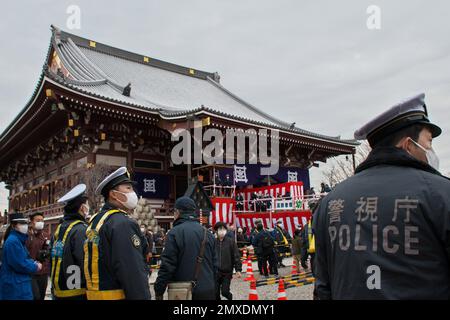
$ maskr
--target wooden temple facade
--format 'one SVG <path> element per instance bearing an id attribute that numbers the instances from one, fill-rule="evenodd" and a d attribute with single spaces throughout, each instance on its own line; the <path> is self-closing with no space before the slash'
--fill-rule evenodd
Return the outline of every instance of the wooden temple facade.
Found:
<path id="1" fill-rule="evenodd" d="M 168 210 L 176 198 L 184 193 L 188 185 L 188 170 L 193 169 L 184 165 L 175 165 L 171 162 L 170 155 L 175 142 L 171 141 L 171 133 L 178 128 L 192 128 L 201 121 L 204 130 L 215 127 L 223 132 L 228 129 L 279 129 L 280 163 L 306 170 L 319 161 L 325 162 L 327 158 L 345 154 L 354 154 L 357 145 L 355 141 L 326 136 L 302 130 L 294 125 L 277 119 L 246 102 L 223 87 L 218 74 L 181 66 L 112 47 L 62 31 L 52 26 L 51 41 L 41 76 L 31 97 L 23 109 L 0 136 L 0 181 L 5 182 L 9 191 L 9 212 L 22 211 L 28 213 L 39 211 L 44 213 L 50 232 L 62 217 L 62 208 L 56 202 L 61 195 L 77 184 L 83 182 L 88 184 L 88 189 L 93 189 L 106 173 L 119 166 L 127 166 L 134 175 L 147 182 L 153 179 L 153 183 L 143 185 L 142 196 L 154 199 L 160 206 L 155 215 L 163 222 L 171 219 Z M 160 184 L 161 190 L 155 190 L 155 181 Z"/>

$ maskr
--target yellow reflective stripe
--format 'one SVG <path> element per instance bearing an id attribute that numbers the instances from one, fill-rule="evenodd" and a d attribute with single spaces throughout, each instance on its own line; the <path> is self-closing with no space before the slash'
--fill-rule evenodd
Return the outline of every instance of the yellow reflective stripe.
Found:
<path id="1" fill-rule="evenodd" d="M 89 245 L 87 239 L 84 244 L 84 272 L 87 286 L 88 290 L 92 288 L 92 284 L 89 271 L 89 251 L 88 247 Z"/>
<path id="2" fill-rule="evenodd" d="M 90 285 L 89 290 L 95 290 L 93 291 L 99 290 L 99 269 L 98 265 L 99 261 L 99 257 L 98 244 L 93 242 L 92 243 L 92 253 L 91 266 Z M 122 211 L 120 210 L 114 209 L 106 212 L 100 219 L 96 226 L 95 225 L 95 230 L 97 234 L 98 235 L 101 228 L 108 217 L 115 213 L 120 212 Z"/>
<path id="3" fill-rule="evenodd" d="M 55 257 L 52 257 L 52 263 L 51 278 L 53 282 L 54 280 L 54 276 L 57 262 Z M 59 224 L 55 232 L 54 237 L 53 246 L 57 240 L 58 242 L 59 233 L 61 225 L 62 224 Z"/>
<path id="4" fill-rule="evenodd" d="M 99 213 L 94 214 L 89 220 L 89 222 L 90 224 Z"/>
<path id="5" fill-rule="evenodd" d="M 281 232 L 283 239 L 284 244 L 287 245 L 288 245 L 288 243 L 287 239 L 284 235 L 283 232 Z"/>
<path id="6" fill-rule="evenodd" d="M 90 219 L 88 227 L 86 231 L 86 235 L 87 239 L 85 240 L 84 247 L 84 271 L 86 282 L 87 287 L 88 289 L 92 289 L 92 284 L 91 277 L 89 271 L 89 258 L 90 254 L 89 249 L 90 238 L 89 237 L 92 227 L 92 222 L 94 218 L 99 214 L 97 213 Z"/>
<path id="7" fill-rule="evenodd" d="M 311 224 L 311 219 L 308 224 L 308 243 L 309 241 L 308 253 L 315 253 L 315 239 L 314 235 L 312 231 Z"/>
<path id="8" fill-rule="evenodd" d="M 99 277 L 98 258 L 98 245 L 94 243 L 92 245 L 92 262 L 91 268 L 92 274 L 91 276 L 92 290 L 99 290 Z"/>
<path id="9" fill-rule="evenodd" d="M 90 290 L 86 291 L 87 299 L 90 300 L 121 300 L 125 299 L 125 294 L 123 290 L 119 289 L 120 290 L 110 290 L 96 291 L 92 291 Z"/>
<path id="10" fill-rule="evenodd" d="M 114 213 L 121 212 L 121 210 L 114 209 L 114 210 L 107 211 L 103 216 L 98 223 L 95 228 L 95 229 L 98 233 L 100 229 L 103 225 L 105 221 L 110 215 Z"/>
<path id="11" fill-rule="evenodd" d="M 58 239 L 60 230 L 61 224 L 59 224 L 55 232 L 55 236 L 54 234 L 55 239 Z"/>
<path id="12" fill-rule="evenodd" d="M 64 290 L 54 290 L 54 295 L 59 298 L 72 297 L 76 296 L 85 295 L 86 293 L 86 289 L 82 288 L 83 289 Z"/>
<path id="13" fill-rule="evenodd" d="M 58 257 L 57 262 L 55 278 L 53 280 L 54 290 L 55 292 L 60 291 L 61 291 L 59 287 L 60 267 L 61 269 L 62 258 Z M 66 230 L 63 236 L 62 243 L 64 249 L 65 242 L 67 238 L 67 237 L 71 230 L 76 224 L 81 223 L 80 219 L 71 223 Z M 59 236 L 59 231 L 58 234 Z"/>

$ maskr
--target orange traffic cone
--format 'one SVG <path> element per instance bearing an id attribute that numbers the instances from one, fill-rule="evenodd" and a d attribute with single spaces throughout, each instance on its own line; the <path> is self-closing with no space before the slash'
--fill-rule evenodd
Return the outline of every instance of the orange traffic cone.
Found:
<path id="1" fill-rule="evenodd" d="M 298 272 L 295 262 L 293 262 L 291 273 L 291 275 L 295 275 L 299 273 Z"/>
<path id="2" fill-rule="evenodd" d="M 257 291 L 256 290 L 256 282 L 257 281 L 253 280 L 250 282 L 249 299 L 250 300 L 259 300 Z"/>
<path id="3" fill-rule="evenodd" d="M 246 261 L 247 259 L 247 250 L 245 247 L 243 250 L 243 260 Z"/>
<path id="4" fill-rule="evenodd" d="M 287 300 L 286 292 L 285 289 L 284 285 L 284 281 L 281 277 L 279 280 L 279 284 L 278 291 L 277 300 Z"/>
<path id="5" fill-rule="evenodd" d="M 256 279 L 254 277 L 252 265 L 252 263 L 251 259 L 249 259 L 247 265 L 247 277 L 243 280 L 246 281 L 256 281 Z"/>

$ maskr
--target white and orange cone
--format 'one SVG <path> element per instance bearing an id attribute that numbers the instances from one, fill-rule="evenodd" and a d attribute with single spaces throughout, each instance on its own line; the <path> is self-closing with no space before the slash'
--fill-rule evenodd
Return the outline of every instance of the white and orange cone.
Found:
<path id="1" fill-rule="evenodd" d="M 256 279 L 254 277 L 252 265 L 252 262 L 250 258 L 247 262 L 247 277 L 243 280 L 246 281 L 256 281 Z"/>
<path id="2" fill-rule="evenodd" d="M 257 291 L 256 290 L 256 282 L 257 281 L 253 280 L 250 282 L 249 299 L 250 300 L 259 300 Z"/>
<path id="3" fill-rule="evenodd" d="M 277 300 L 287 300 L 286 292 L 285 289 L 284 285 L 284 281 L 281 277 L 279 280 L 279 284 L 278 291 Z"/>
<path id="4" fill-rule="evenodd" d="M 298 274 L 297 266 L 296 265 L 294 261 L 293 263 L 291 273 L 291 275 L 295 275 Z"/>

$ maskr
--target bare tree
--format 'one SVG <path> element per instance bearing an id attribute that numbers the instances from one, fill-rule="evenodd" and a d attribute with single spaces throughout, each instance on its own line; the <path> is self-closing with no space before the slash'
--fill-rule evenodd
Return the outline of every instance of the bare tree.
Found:
<path id="1" fill-rule="evenodd" d="M 86 193 L 89 199 L 90 205 L 93 212 L 97 212 L 103 204 L 103 197 L 95 192 L 96 189 L 99 183 L 111 172 L 113 168 L 112 166 L 100 163 L 98 164 L 93 164 L 87 163 L 87 170 L 84 171 L 82 178 L 82 181 L 87 185 Z"/>
<path id="2" fill-rule="evenodd" d="M 353 162 L 350 155 L 344 158 L 342 156 L 332 158 L 330 164 L 330 168 L 324 171 L 323 174 L 329 185 L 332 187 L 341 182 L 354 175 Z M 364 141 L 361 145 L 356 148 L 355 159 L 355 165 L 356 167 L 366 159 L 371 150 L 368 142 Z"/>

